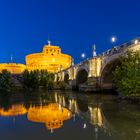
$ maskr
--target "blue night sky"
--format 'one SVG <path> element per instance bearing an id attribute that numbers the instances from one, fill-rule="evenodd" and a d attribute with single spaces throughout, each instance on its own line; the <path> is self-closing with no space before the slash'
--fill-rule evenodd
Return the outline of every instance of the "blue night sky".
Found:
<path id="1" fill-rule="evenodd" d="M 48 34 L 53 45 L 59 45 L 61 48 L 63 53 L 70 54 L 74 59 L 76 64 L 77 63 L 83 60 L 79 57 L 81 53 L 85 52 L 87 57 L 91 57 L 92 53 L 92 46 L 95 42 L 97 49 L 98 54 L 114 46 L 115 45 L 119 45 L 140 36 L 140 9 L 139 11 L 140 0 L 0 0 L 0 62 L 9 62 L 11 54 L 13 54 L 14 62 L 19 63 L 25 63 L 25 56 L 30 53 L 42 51 L 43 44 L 47 44 Z M 117 37 L 117 42 L 114 44 L 110 42 L 110 37 L 114 35 Z"/>

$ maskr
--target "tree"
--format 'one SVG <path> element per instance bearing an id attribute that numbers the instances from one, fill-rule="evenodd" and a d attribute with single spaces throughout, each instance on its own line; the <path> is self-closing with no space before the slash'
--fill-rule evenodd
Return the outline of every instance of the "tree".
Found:
<path id="1" fill-rule="evenodd" d="M 26 88 L 29 88 L 36 89 L 40 87 L 48 88 L 49 89 L 53 89 L 54 85 L 54 74 L 50 73 L 49 74 L 47 70 L 42 70 L 38 71 L 40 70 L 35 70 L 30 72 L 27 70 L 26 69 L 23 75 L 23 83 Z"/>
<path id="2" fill-rule="evenodd" d="M 48 80 L 48 89 L 53 89 L 54 87 L 54 81 L 55 77 L 53 73 L 49 73 Z"/>
<path id="3" fill-rule="evenodd" d="M 47 88 L 49 79 L 49 74 L 47 70 L 41 70 L 40 73 L 40 86 L 44 86 L 42 87 Z"/>
<path id="4" fill-rule="evenodd" d="M 24 86 L 28 88 L 32 88 L 35 89 L 39 87 L 39 80 L 40 80 L 39 76 L 39 72 L 40 71 L 36 70 L 30 72 L 27 70 L 25 70 L 23 74 L 23 82 Z"/>
<path id="5" fill-rule="evenodd" d="M 125 56 L 121 56 L 119 59 L 120 63 L 120 65 L 116 67 L 115 71 L 113 72 L 114 80 L 117 86 L 119 92 L 125 95 L 140 95 L 140 51 L 132 52 L 133 51 L 128 51 Z"/>
<path id="6" fill-rule="evenodd" d="M 0 74 L 0 90 L 3 91 L 10 91 L 12 87 L 11 76 L 10 72 L 6 71 L 8 70 L 3 70 Z"/>

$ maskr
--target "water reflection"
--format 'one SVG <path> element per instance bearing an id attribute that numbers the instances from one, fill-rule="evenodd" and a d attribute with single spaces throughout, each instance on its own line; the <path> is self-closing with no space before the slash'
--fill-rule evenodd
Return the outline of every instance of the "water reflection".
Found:
<path id="1" fill-rule="evenodd" d="M 78 99 L 78 101 L 77 101 L 76 96 L 69 97 L 71 96 L 66 97 L 64 94 L 58 94 L 57 92 L 54 94 L 52 94 L 46 97 L 45 99 L 42 97 L 37 98 L 33 100 L 29 96 L 29 101 L 28 98 L 25 102 L 23 99 L 23 103 L 15 104 L 10 103 L 8 109 L 6 109 L 3 107 L 0 108 L 0 116 L 11 117 L 9 116 L 14 116 L 23 115 L 27 114 L 27 119 L 30 121 L 38 123 L 45 123 L 45 126 L 50 130 L 51 130 L 63 127 L 62 126 L 64 121 L 70 119 L 72 116 L 74 121 L 76 115 L 88 119 L 88 120 L 90 123 L 99 127 L 103 127 L 105 126 L 104 121 L 105 120 L 102 111 L 101 107 L 95 104 L 92 106 L 89 105 L 82 100 Z M 83 127 L 86 128 L 86 124 L 85 123 Z"/>
<path id="2" fill-rule="evenodd" d="M 61 106 L 60 104 L 56 103 L 50 103 L 49 105 L 43 106 L 33 106 L 33 107 L 31 106 L 28 111 L 27 118 L 28 116 L 28 120 L 35 122 L 38 122 L 45 123 L 46 127 L 50 130 L 51 130 L 52 133 L 53 129 L 56 129 L 62 127 L 63 123 L 63 121 L 67 120 L 71 118 L 71 111 L 70 111 L 67 109 Z"/>
<path id="3" fill-rule="evenodd" d="M 8 110 L 3 109 L 5 108 L 0 108 L 0 116 L 9 117 L 10 116 L 14 116 L 23 115 L 27 113 L 27 111 L 25 107 L 24 108 L 23 104 L 14 104 L 16 105 L 12 105 Z"/>
<path id="4" fill-rule="evenodd" d="M 25 116 L 28 122 L 26 125 L 36 124 L 45 126 L 45 130 L 50 130 L 47 132 L 52 132 L 63 129 L 63 131 L 66 131 L 67 135 L 72 131 L 78 131 L 79 135 L 81 134 L 81 131 L 83 131 L 83 135 L 86 131 L 91 140 L 91 133 L 93 139 L 99 139 L 110 140 L 114 139 L 121 140 L 130 140 L 135 137 L 136 140 L 140 138 L 140 120 L 137 118 L 140 118 L 140 112 L 136 110 L 135 106 L 128 106 L 124 104 L 120 104 L 115 102 L 113 102 L 112 98 L 105 96 L 97 96 L 85 95 L 69 93 L 57 93 L 59 92 L 51 93 L 42 93 L 38 94 L 32 93 L 34 94 L 26 94 L 23 96 L 16 96 L 18 95 L 7 97 L 0 97 L 0 116 L 4 118 L 19 116 Z M 70 128 L 69 125 L 65 127 L 67 123 L 73 124 L 75 128 Z M 1 118 L 0 123 L 2 123 Z M 81 138 L 86 139 L 86 137 Z"/>
<path id="5" fill-rule="evenodd" d="M 106 127 L 105 120 L 106 120 L 104 115 L 102 111 L 101 104 L 102 103 L 94 103 L 91 105 L 89 104 L 88 106 L 88 102 L 86 99 L 86 103 L 84 103 L 85 99 L 84 97 L 84 100 L 82 100 L 78 99 L 78 101 L 76 97 L 69 97 L 67 102 L 65 97 L 64 99 L 64 95 L 62 95 L 60 96 L 59 94 L 55 93 L 55 101 L 60 104 L 67 107 L 73 114 L 73 116 L 78 115 L 80 117 L 87 118 L 90 123 L 99 127 L 105 128 Z M 85 123 L 83 127 L 86 128 L 86 124 Z"/>

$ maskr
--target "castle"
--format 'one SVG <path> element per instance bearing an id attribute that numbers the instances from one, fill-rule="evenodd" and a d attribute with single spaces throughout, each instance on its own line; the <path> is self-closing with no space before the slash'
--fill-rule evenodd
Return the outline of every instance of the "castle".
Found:
<path id="1" fill-rule="evenodd" d="M 9 71 L 12 74 L 22 74 L 25 70 L 26 69 L 30 71 L 37 70 L 47 70 L 49 72 L 54 73 L 60 71 L 69 67 L 72 65 L 72 57 L 69 55 L 61 53 L 61 48 L 58 46 L 53 46 L 50 41 L 48 41 L 48 45 L 46 45 L 43 47 L 43 51 L 39 53 L 35 53 L 27 55 L 26 58 L 26 65 L 22 64 L 10 63 L 1 63 L 0 66 L 0 72 L 5 69 Z"/>

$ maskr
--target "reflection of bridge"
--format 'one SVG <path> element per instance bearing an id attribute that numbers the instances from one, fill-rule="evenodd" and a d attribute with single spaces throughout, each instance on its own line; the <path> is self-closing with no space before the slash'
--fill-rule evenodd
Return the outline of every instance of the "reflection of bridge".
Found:
<path id="1" fill-rule="evenodd" d="M 81 89 L 83 88 L 89 90 L 94 90 L 98 88 L 105 88 L 109 89 L 113 88 L 113 81 L 112 72 L 116 67 L 118 63 L 118 60 L 119 56 L 123 56 L 127 50 L 130 50 L 135 51 L 140 50 L 140 38 L 137 38 L 127 43 L 123 44 L 120 46 L 116 46 L 111 49 L 110 49 L 98 56 L 93 56 L 93 57 L 82 62 L 76 65 L 70 67 L 66 69 L 55 74 L 55 81 L 64 81 L 72 87 L 80 87 Z M 93 54 L 95 54 L 94 51 Z"/>
<path id="2" fill-rule="evenodd" d="M 73 97 L 68 98 L 68 100 L 63 96 L 65 95 L 60 95 L 56 93 L 55 94 L 55 102 L 56 102 L 60 105 L 67 108 L 71 111 L 73 115 L 73 119 L 75 120 L 75 115 L 77 115 L 90 123 L 96 127 L 96 129 L 101 128 L 105 130 L 109 133 L 111 134 L 111 132 L 109 124 L 106 119 L 103 112 L 101 107 L 101 103 L 95 102 L 97 103 L 88 104 L 88 101 L 87 100 L 83 101 L 85 100 L 79 98 Z M 83 127 L 85 127 L 84 125 Z"/>

